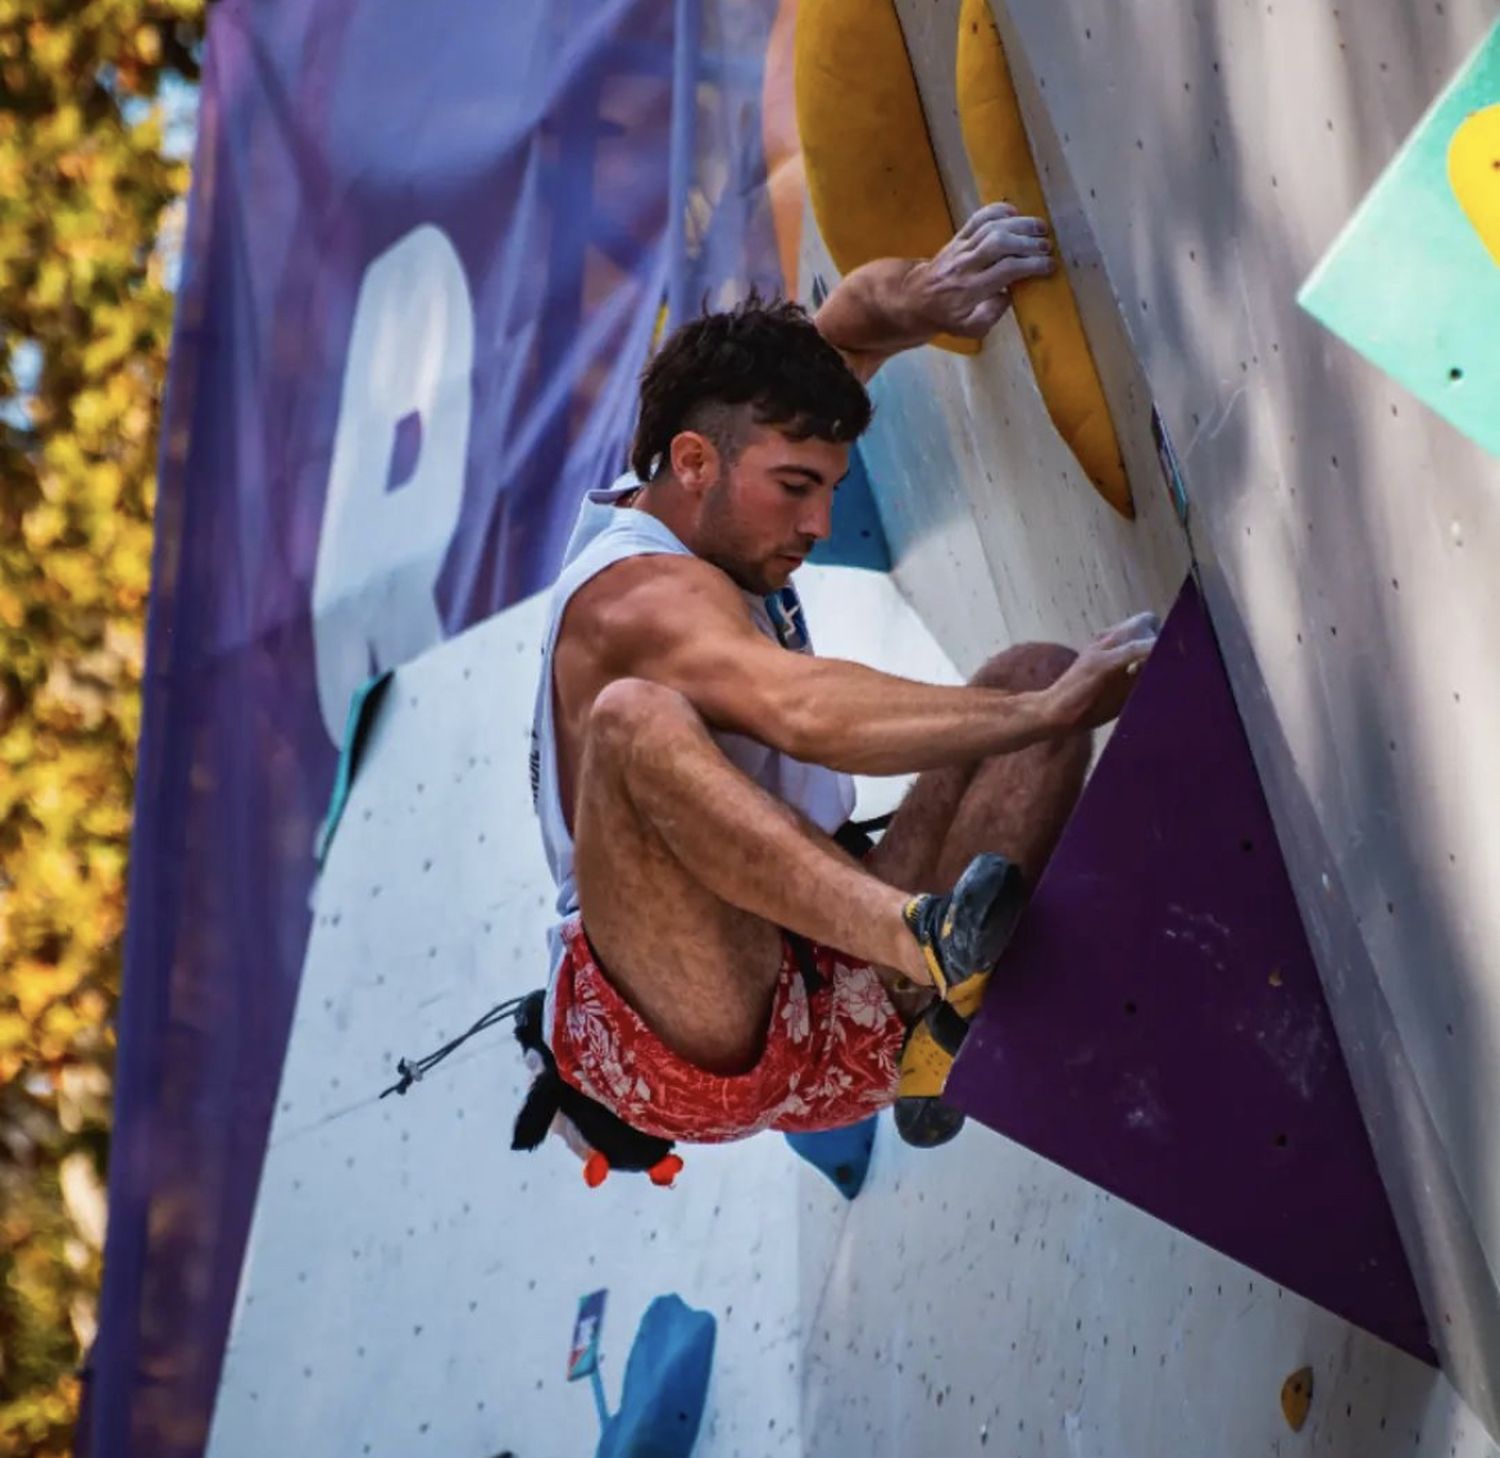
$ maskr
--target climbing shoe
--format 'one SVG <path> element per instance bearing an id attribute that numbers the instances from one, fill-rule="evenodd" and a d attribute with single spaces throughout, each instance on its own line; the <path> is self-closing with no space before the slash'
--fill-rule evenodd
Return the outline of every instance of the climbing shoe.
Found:
<path id="1" fill-rule="evenodd" d="M 931 1004 L 909 1030 L 902 1052 L 898 1093 L 892 1112 L 899 1135 L 906 1143 L 923 1148 L 937 1147 L 955 1137 L 965 1122 L 965 1115 L 944 1102 L 941 1096 L 954 1060 L 968 1030 L 969 1022 L 946 1003 L 938 1001 Z"/>
<path id="2" fill-rule="evenodd" d="M 965 1018 L 973 1015 L 982 997 L 984 983 L 1011 937 L 1025 903 L 1025 887 L 1019 868 L 1002 855 L 986 853 L 977 856 L 967 867 L 952 891 L 944 895 L 926 894 L 913 897 L 902 910 L 907 925 L 919 943 L 939 997 Z"/>
<path id="3" fill-rule="evenodd" d="M 939 997 L 911 1027 L 902 1052 L 897 1099 L 892 1113 L 902 1140 L 917 1147 L 935 1147 L 957 1136 L 965 1117 L 941 1099 L 951 1067 L 982 1000 L 985 985 L 1014 930 L 1025 901 L 1024 883 L 1017 867 L 1002 856 L 983 853 L 970 864 L 951 893 L 913 897 L 904 910 L 905 921 L 921 945 Z"/>

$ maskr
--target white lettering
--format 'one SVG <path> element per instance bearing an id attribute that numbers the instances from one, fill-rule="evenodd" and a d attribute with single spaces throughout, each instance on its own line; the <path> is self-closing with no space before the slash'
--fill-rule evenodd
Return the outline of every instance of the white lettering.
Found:
<path id="1" fill-rule="evenodd" d="M 412 231 L 368 266 L 360 287 L 346 363 L 312 594 L 317 684 L 322 719 L 334 743 L 341 741 L 351 695 L 371 673 L 410 660 L 444 636 L 433 593 L 462 505 L 470 421 L 474 338 L 473 306 L 460 260 L 444 232 L 426 224 Z"/>

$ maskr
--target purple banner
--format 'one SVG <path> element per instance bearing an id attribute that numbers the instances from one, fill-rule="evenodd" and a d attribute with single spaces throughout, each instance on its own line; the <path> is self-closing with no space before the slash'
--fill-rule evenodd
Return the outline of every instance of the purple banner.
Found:
<path id="1" fill-rule="evenodd" d="M 203 1450 L 306 940 L 314 837 L 328 798 L 348 698 L 362 681 L 550 582 L 579 496 L 620 469 L 633 418 L 636 379 L 668 296 L 679 312 L 754 284 L 780 287 L 760 128 L 763 61 L 776 3 L 528 0 L 224 0 L 212 17 L 163 447 L 120 1044 L 105 1286 L 80 1447 L 104 1458 L 175 1458 Z M 672 216 L 698 219 L 693 232 L 668 227 Z"/>

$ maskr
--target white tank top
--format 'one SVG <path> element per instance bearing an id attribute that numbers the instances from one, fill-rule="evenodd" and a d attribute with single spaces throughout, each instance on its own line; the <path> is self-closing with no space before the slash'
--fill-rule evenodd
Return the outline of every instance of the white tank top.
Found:
<path id="1" fill-rule="evenodd" d="M 579 911 L 574 874 L 574 847 L 561 803 L 552 693 L 553 657 L 559 626 L 572 595 L 607 566 L 632 556 L 655 554 L 694 555 L 666 525 L 646 512 L 616 506 L 620 498 L 640 488 L 642 482 L 629 473 L 607 487 L 587 494 L 565 552 L 563 566 L 553 588 L 532 730 L 530 767 L 533 802 L 540 821 L 547 861 L 557 888 L 557 922 L 549 931 L 550 964 L 554 972 L 561 958 L 560 925 Z M 849 776 L 795 759 L 750 738 L 716 731 L 712 735 L 729 760 L 772 795 L 797 809 L 829 834 L 849 818 L 855 803 L 854 783 Z M 769 638 L 797 652 L 813 651 L 795 589 L 789 586 L 765 599 L 744 593 L 755 626 Z"/>

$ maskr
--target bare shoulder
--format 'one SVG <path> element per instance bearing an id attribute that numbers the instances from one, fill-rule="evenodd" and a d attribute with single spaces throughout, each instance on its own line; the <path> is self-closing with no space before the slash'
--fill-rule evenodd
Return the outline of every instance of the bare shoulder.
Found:
<path id="1" fill-rule="evenodd" d="M 675 636 L 687 625 L 742 624 L 749 629 L 752 623 L 743 596 L 722 570 L 697 557 L 664 553 L 632 556 L 606 567 L 573 595 L 566 617 L 567 629 L 603 639 L 638 635 Z"/>
<path id="2" fill-rule="evenodd" d="M 563 707 L 587 705 L 606 684 L 624 678 L 641 678 L 670 688 L 686 697 L 707 723 L 777 743 L 782 698 L 773 691 L 813 661 L 804 655 L 787 653 L 757 628 L 745 595 L 722 570 L 699 558 L 663 554 L 627 559 L 604 570 L 573 596 L 557 647 L 554 672 Z"/>

